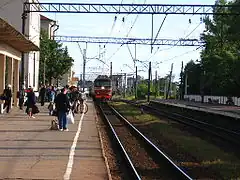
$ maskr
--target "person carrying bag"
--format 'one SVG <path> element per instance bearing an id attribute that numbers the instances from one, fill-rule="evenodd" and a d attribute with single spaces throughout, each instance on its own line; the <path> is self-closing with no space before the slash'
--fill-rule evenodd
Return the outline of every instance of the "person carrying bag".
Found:
<path id="1" fill-rule="evenodd" d="M 67 115 L 67 120 L 68 124 L 74 124 L 75 123 L 73 114 L 72 110 L 70 110 Z"/>
<path id="2" fill-rule="evenodd" d="M 58 117 L 59 130 L 62 131 L 68 131 L 67 124 L 68 124 L 67 119 L 67 115 L 71 108 L 70 104 L 69 99 L 66 94 L 67 93 L 67 89 L 65 88 L 64 87 L 61 91 L 61 93 L 57 95 L 56 99 L 55 100 L 56 109 Z"/>

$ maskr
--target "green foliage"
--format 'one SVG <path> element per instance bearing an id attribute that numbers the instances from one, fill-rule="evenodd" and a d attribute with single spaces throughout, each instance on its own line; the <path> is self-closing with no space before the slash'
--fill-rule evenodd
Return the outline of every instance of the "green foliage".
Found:
<path id="1" fill-rule="evenodd" d="M 239 90 L 240 82 L 240 72 L 238 68 L 240 64 L 240 55 L 239 51 L 240 47 L 240 29 L 237 27 L 240 23 L 240 16 L 231 16 L 213 15 L 213 18 L 207 17 L 204 19 L 205 27 L 205 31 L 201 35 L 201 40 L 207 43 L 201 53 L 201 61 L 198 65 L 193 62 L 190 62 L 186 65 L 184 73 L 184 78 L 187 72 L 188 74 L 188 94 L 197 94 L 201 93 L 201 89 L 205 94 L 214 95 L 226 95 L 239 96 L 240 94 Z M 215 12 L 222 12 L 227 13 L 236 11 L 240 10 L 240 8 L 228 8 L 222 9 L 216 7 L 212 10 Z M 240 1 L 230 2 L 225 1 L 227 0 L 220 0 L 215 3 L 219 5 L 231 4 L 236 5 L 240 5 Z M 189 68 L 192 70 L 188 72 Z"/>
<path id="2" fill-rule="evenodd" d="M 45 66 L 46 82 L 51 83 L 52 78 L 56 79 L 60 79 L 64 74 L 68 72 L 73 64 L 74 61 L 69 55 L 67 47 L 63 47 L 62 44 L 59 43 L 54 40 L 49 39 L 46 32 L 42 31 L 41 32 L 40 51 L 40 65 L 39 69 L 40 73 L 40 82 L 43 82 L 44 67 L 44 63 L 45 61 Z"/>
<path id="3" fill-rule="evenodd" d="M 148 87 L 147 82 L 143 81 L 139 83 L 137 87 L 137 97 L 140 99 L 145 99 L 146 96 L 148 92 Z"/>
<path id="4" fill-rule="evenodd" d="M 162 78 L 157 81 L 153 80 L 150 84 L 150 96 L 164 96 L 164 92 L 166 80 L 167 76 L 166 78 Z M 145 99 L 147 97 L 148 93 L 148 80 L 143 80 L 139 82 L 138 85 L 137 93 L 138 99 Z M 177 84 L 175 83 L 171 83 L 171 89 L 173 92 L 171 96 L 175 98 L 176 93 L 177 89 Z"/>

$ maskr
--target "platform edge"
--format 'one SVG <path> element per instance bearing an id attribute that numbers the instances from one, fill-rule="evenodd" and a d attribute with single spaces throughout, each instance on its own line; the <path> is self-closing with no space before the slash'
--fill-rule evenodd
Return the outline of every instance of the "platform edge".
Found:
<path id="1" fill-rule="evenodd" d="M 99 119 L 97 115 L 96 109 L 94 109 L 95 115 L 95 121 L 97 128 L 100 141 L 102 154 L 104 159 L 107 171 L 108 176 L 108 180 L 112 180 L 112 178 L 109 165 L 107 157 L 105 152 L 104 149 L 102 138 L 102 136 L 99 126 Z"/>

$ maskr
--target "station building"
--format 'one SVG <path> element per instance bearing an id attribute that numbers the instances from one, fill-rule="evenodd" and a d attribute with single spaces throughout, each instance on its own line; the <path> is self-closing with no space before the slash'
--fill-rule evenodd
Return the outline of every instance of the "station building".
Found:
<path id="1" fill-rule="evenodd" d="M 6 85 L 10 84 L 12 88 L 13 96 L 12 100 L 15 107 L 16 106 L 18 105 L 17 93 L 19 90 L 19 80 L 20 74 L 19 72 L 22 52 L 26 53 L 32 51 L 36 52 L 40 50 L 39 49 L 33 42 L 29 40 L 12 26 L 7 22 L 0 18 L 0 94 L 2 94 L 4 89 L 5 89 Z M 0 113 L 3 113 L 3 102 L 0 102 Z"/>
<path id="2" fill-rule="evenodd" d="M 24 2 L 30 2 L 39 3 L 39 1 L 37 0 L 24 0 L 26 1 L 18 0 L 0 0 L 0 17 L 7 22 L 13 26 L 18 32 L 22 32 L 22 22 L 23 6 Z M 24 54 L 24 71 L 25 87 L 32 86 L 35 91 L 39 90 L 38 89 L 39 81 L 38 83 L 39 77 L 39 67 L 40 53 L 38 52 L 31 51 Z M 38 47 L 40 46 L 40 13 L 36 12 L 32 13 L 28 13 L 27 15 L 25 29 L 25 33 L 24 35 Z M 30 8 L 40 8 L 38 7 L 33 7 L 33 6 Z M 21 67 L 20 70 L 21 72 Z"/>

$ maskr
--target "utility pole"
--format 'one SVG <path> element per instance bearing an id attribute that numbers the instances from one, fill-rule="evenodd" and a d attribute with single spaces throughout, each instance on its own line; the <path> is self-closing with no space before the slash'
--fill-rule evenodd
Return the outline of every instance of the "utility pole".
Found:
<path id="1" fill-rule="evenodd" d="M 83 52 L 83 77 L 82 84 L 83 88 L 82 86 L 83 89 L 83 93 L 85 89 L 85 77 L 86 63 L 86 49 L 84 49 Z"/>
<path id="2" fill-rule="evenodd" d="M 25 71 L 24 64 L 25 64 L 24 59 L 24 54 L 22 51 L 21 58 L 21 74 L 20 83 L 19 85 L 23 91 L 24 86 L 23 88 L 24 83 L 25 75 L 24 77 L 25 72 L 23 71 Z M 22 34 L 25 35 L 25 28 L 27 16 L 27 13 L 24 12 L 24 8 L 23 10 L 22 19 Z"/>
<path id="3" fill-rule="evenodd" d="M 171 82 L 173 67 L 173 62 L 171 65 L 171 69 L 169 79 L 168 87 L 166 97 L 167 100 L 169 95 L 170 90 Z"/>
<path id="4" fill-rule="evenodd" d="M 183 98 L 183 62 L 182 60 L 181 72 L 181 76 L 180 79 L 181 77 L 180 88 L 180 100 L 184 99 Z"/>
<path id="5" fill-rule="evenodd" d="M 161 96 L 161 89 L 162 91 L 161 86 L 161 78 L 162 77 L 158 76 L 158 80 L 157 84 L 158 90 L 158 95 Z"/>
<path id="6" fill-rule="evenodd" d="M 149 66 L 148 79 L 148 88 L 147 101 L 150 102 L 150 89 L 151 81 L 150 83 L 151 79 L 151 62 L 149 62 Z"/>
<path id="7" fill-rule="evenodd" d="M 136 76 L 135 85 L 135 100 L 137 100 L 137 90 L 138 86 L 137 88 L 138 84 L 137 77 L 138 76 L 136 63 L 137 53 L 137 48 L 135 43 L 135 53 L 134 66 L 136 73 L 135 71 Z"/>
<path id="8" fill-rule="evenodd" d="M 138 84 L 137 75 L 138 77 L 137 69 L 137 65 L 136 67 L 136 73 L 135 71 L 136 75 L 135 86 L 135 98 L 137 101 L 137 90 L 138 86 L 137 88 Z"/>
<path id="9" fill-rule="evenodd" d="M 151 36 L 151 54 L 153 50 L 153 40 L 154 26 L 154 14 L 152 14 L 152 23 Z"/>
<path id="10" fill-rule="evenodd" d="M 43 76 L 43 83 L 45 86 L 46 80 L 46 56 L 44 59 L 44 63 Z"/>
<path id="11" fill-rule="evenodd" d="M 112 81 L 112 62 L 110 62 L 110 77 Z"/>
<path id="12" fill-rule="evenodd" d="M 157 97 L 158 93 L 158 88 L 157 75 L 157 69 L 155 72 L 155 99 Z"/>
<path id="13" fill-rule="evenodd" d="M 185 91 L 184 95 L 187 95 L 188 93 L 188 74 L 186 70 L 185 75 Z"/>
<path id="14" fill-rule="evenodd" d="M 126 82 L 127 78 L 126 80 L 127 77 L 125 72 L 124 74 L 124 99 L 126 96 L 126 88 L 127 82 L 126 84 L 127 80 Z"/>
<path id="15" fill-rule="evenodd" d="M 168 79 L 167 76 L 164 80 L 164 97 L 166 100 L 167 94 L 167 87 Z"/>

